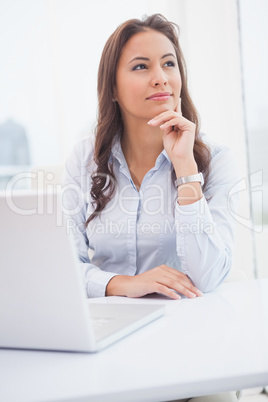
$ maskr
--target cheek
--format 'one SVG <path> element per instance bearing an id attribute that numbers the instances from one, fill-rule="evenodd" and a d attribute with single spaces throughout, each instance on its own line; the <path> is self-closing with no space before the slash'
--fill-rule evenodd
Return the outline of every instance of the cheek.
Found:
<path id="1" fill-rule="evenodd" d="M 133 82 L 131 86 L 131 94 L 129 90 L 129 94 L 133 100 L 133 102 L 141 101 L 144 99 L 145 93 L 145 86 L 139 81 L 137 82 Z"/>
<path id="2" fill-rule="evenodd" d="M 182 85 L 180 76 L 178 79 L 178 76 L 175 76 L 173 82 L 173 87 L 177 89 L 176 90 L 180 93 L 181 91 L 181 87 Z"/>
<path id="3" fill-rule="evenodd" d="M 126 77 L 121 77 L 120 81 L 118 83 L 117 88 L 117 92 L 118 96 L 121 100 L 123 102 L 127 101 L 131 96 L 135 90 L 135 86 L 133 82 L 133 80 L 131 80 Z"/>
<path id="4" fill-rule="evenodd" d="M 135 107 L 139 107 L 139 102 L 143 100 L 146 97 L 145 92 L 145 86 L 140 80 L 136 80 L 132 79 L 127 82 L 125 82 L 124 90 L 124 94 L 121 100 L 126 103 L 133 105 Z"/>

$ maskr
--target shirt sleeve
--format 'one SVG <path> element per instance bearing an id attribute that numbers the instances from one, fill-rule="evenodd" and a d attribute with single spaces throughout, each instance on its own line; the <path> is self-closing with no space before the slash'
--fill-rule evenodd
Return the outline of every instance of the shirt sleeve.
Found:
<path id="1" fill-rule="evenodd" d="M 89 149 L 90 145 L 89 139 L 77 144 L 66 162 L 62 180 L 62 200 L 63 208 L 67 221 L 67 226 L 69 234 L 73 237 L 78 258 L 78 262 L 84 282 L 86 293 L 88 297 L 104 297 L 107 284 L 116 274 L 111 272 L 105 272 L 90 262 L 89 253 L 89 244 L 86 232 L 85 223 L 87 219 L 87 215 L 88 195 L 90 191 L 90 173 L 88 173 L 89 157 L 93 149 Z"/>
<path id="2" fill-rule="evenodd" d="M 238 193 L 231 194 L 231 191 L 239 180 L 238 168 L 234 157 L 229 149 L 225 148 L 219 152 L 212 158 L 208 183 L 207 188 L 202 198 L 197 202 L 187 205 L 180 205 L 176 202 L 175 214 L 177 233 L 176 244 L 177 242 L 177 252 L 182 264 L 182 270 L 192 281 L 197 288 L 204 292 L 210 291 L 217 287 L 225 278 L 228 274 L 231 268 L 234 243 L 235 220 L 233 216 L 238 207 Z"/>

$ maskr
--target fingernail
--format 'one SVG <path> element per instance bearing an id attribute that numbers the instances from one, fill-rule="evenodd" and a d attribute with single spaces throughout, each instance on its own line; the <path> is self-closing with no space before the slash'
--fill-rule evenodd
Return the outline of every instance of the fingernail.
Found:
<path id="1" fill-rule="evenodd" d="M 198 290 L 197 294 L 199 295 L 197 296 L 203 296 L 203 293 L 202 292 Z"/>
<path id="2" fill-rule="evenodd" d="M 196 298 L 196 294 L 191 292 L 190 291 L 190 296 L 194 298 L 195 296 Z"/>
<path id="3" fill-rule="evenodd" d="M 151 120 L 146 123 L 148 124 L 152 124 L 157 120 L 152 119 Z"/>
<path id="4" fill-rule="evenodd" d="M 179 294 L 175 293 L 176 298 L 177 300 L 181 299 L 181 296 Z"/>

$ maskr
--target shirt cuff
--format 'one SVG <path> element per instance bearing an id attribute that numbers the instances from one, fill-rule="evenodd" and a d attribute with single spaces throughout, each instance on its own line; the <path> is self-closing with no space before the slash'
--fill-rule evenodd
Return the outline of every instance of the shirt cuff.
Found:
<path id="1" fill-rule="evenodd" d="M 88 274 L 86 280 L 86 287 L 88 298 L 105 297 L 105 294 L 107 285 L 112 278 L 118 274 L 110 272 L 105 272 L 98 268 L 94 268 L 96 269 L 91 269 Z"/>
<path id="2" fill-rule="evenodd" d="M 213 227 L 213 219 L 205 197 L 203 196 L 201 199 L 191 204 L 185 205 L 179 205 L 176 200 L 175 214 L 176 230 L 177 234 L 176 239 L 177 253 L 179 257 L 181 262 L 182 272 L 189 276 L 189 266 L 188 262 L 187 253 L 188 248 L 186 238 L 189 236 L 197 236 L 204 233 L 209 233 Z"/>
<path id="3" fill-rule="evenodd" d="M 194 234 L 198 234 L 205 233 L 211 231 L 213 225 L 213 218 L 204 195 L 201 199 L 191 204 L 185 205 L 180 205 L 176 201 L 175 214 L 175 218 L 178 224 L 177 231 L 178 229 L 178 234 L 182 234 L 182 235 L 190 233 Z"/>

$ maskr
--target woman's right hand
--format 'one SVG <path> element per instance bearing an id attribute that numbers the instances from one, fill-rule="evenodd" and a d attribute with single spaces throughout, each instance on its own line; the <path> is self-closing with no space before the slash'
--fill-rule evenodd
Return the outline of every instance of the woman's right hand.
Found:
<path id="1" fill-rule="evenodd" d="M 118 275 L 113 277 L 109 282 L 106 288 L 106 296 L 113 296 L 140 297 L 153 293 L 159 293 L 176 300 L 181 298 L 177 292 L 186 296 L 186 297 L 193 298 L 197 296 L 202 296 L 202 292 L 196 288 L 186 274 L 178 271 L 177 270 L 166 265 L 162 265 L 135 276 Z"/>

